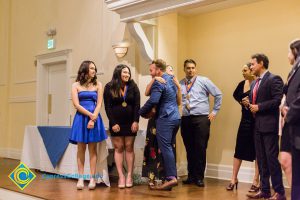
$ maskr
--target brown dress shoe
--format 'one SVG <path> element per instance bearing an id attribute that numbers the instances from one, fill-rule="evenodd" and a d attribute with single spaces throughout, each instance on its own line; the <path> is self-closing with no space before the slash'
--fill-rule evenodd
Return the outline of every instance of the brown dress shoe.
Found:
<path id="1" fill-rule="evenodd" d="M 271 197 L 270 193 L 267 193 L 260 191 L 254 194 L 247 194 L 247 197 L 252 199 L 256 199 L 265 198 L 266 199 Z"/>
<path id="2" fill-rule="evenodd" d="M 161 190 L 170 191 L 173 189 L 171 188 L 178 185 L 177 179 L 173 179 L 169 181 L 165 181 L 162 185 L 156 186 L 149 186 L 151 190 Z"/>
<path id="3" fill-rule="evenodd" d="M 269 200 L 286 200 L 286 196 L 284 195 L 280 195 L 280 194 L 276 192 L 273 196 L 268 199 Z"/>

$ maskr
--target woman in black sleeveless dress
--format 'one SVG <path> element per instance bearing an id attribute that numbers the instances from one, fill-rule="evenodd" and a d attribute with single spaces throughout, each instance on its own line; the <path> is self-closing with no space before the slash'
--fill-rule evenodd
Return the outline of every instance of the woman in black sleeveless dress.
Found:
<path id="1" fill-rule="evenodd" d="M 233 172 L 232 179 L 230 183 L 226 189 L 229 190 L 233 190 L 235 185 L 237 190 L 238 181 L 237 177 L 239 169 L 243 160 L 252 162 L 256 159 L 255 150 L 253 130 L 253 116 L 250 110 L 242 104 L 242 100 L 249 97 L 250 91 L 250 87 L 251 83 L 254 79 L 254 75 L 251 75 L 250 67 L 250 63 L 247 63 L 243 68 L 242 72 L 245 80 L 241 81 L 238 85 L 233 94 L 234 99 L 241 105 L 242 109 L 242 115 L 237 135 L 235 150 L 233 168 Z M 251 187 L 249 192 L 257 192 L 259 188 L 259 177 L 257 164 L 255 164 L 255 176 Z"/>

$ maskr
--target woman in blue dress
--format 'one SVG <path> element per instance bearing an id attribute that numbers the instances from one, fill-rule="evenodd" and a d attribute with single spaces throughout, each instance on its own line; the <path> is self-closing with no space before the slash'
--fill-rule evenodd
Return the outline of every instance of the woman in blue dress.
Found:
<path id="1" fill-rule="evenodd" d="M 72 101 L 77 111 L 73 122 L 71 134 L 69 139 L 71 143 L 76 144 L 78 148 L 77 153 L 77 160 L 79 177 L 77 185 L 77 189 L 81 190 L 84 186 L 84 181 L 83 177 L 84 169 L 85 155 L 86 147 L 88 146 L 90 162 L 90 182 L 88 186 L 89 189 L 95 189 L 96 185 L 95 175 L 96 171 L 96 167 L 97 151 L 96 153 L 97 142 L 100 142 L 106 139 L 107 137 L 104 125 L 102 119 L 100 115 L 100 108 L 101 108 L 103 92 L 101 83 L 97 81 L 97 69 L 93 61 L 83 61 L 79 68 L 77 77 L 76 81 L 72 86 Z"/>

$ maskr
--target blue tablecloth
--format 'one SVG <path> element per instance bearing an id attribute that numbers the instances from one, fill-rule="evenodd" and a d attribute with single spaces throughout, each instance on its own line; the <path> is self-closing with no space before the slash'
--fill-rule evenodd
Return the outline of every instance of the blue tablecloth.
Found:
<path id="1" fill-rule="evenodd" d="M 39 126 L 37 127 L 42 138 L 47 152 L 50 160 L 54 168 L 55 168 L 62 157 L 65 151 L 69 144 L 69 136 L 71 131 L 71 127 L 57 126 Z"/>

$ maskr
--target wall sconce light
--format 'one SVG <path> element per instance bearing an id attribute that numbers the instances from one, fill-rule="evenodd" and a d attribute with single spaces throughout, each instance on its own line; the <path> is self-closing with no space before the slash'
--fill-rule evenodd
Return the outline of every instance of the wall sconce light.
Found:
<path id="1" fill-rule="evenodd" d="M 129 42 L 125 41 L 121 41 L 123 42 L 120 42 L 112 46 L 114 50 L 115 54 L 118 58 L 120 58 L 124 57 L 127 53 L 128 52 Z"/>
<path id="2" fill-rule="evenodd" d="M 46 33 L 48 37 L 52 37 L 55 36 L 57 32 L 56 33 L 56 28 L 49 28 Z"/>

